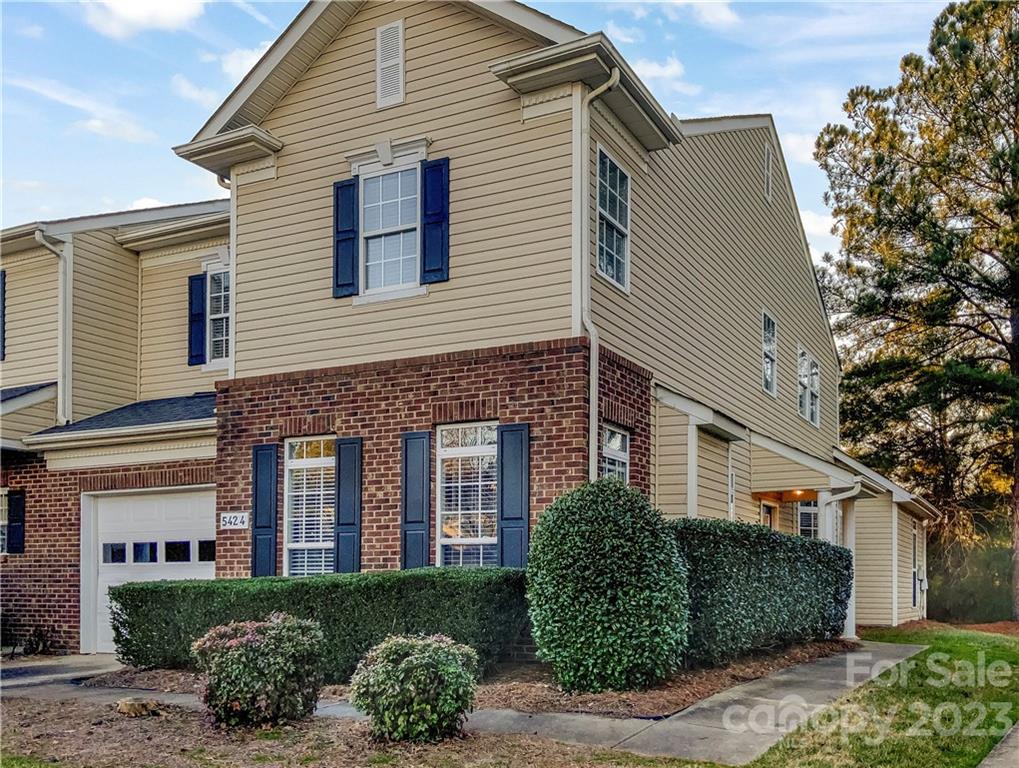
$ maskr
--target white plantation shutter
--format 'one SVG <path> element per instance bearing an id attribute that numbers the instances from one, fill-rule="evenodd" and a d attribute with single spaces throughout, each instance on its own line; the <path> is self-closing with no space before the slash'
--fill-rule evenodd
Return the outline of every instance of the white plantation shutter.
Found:
<path id="1" fill-rule="evenodd" d="M 377 28 L 376 33 L 376 59 L 377 105 L 380 108 L 404 102 L 404 45 L 403 20 Z"/>

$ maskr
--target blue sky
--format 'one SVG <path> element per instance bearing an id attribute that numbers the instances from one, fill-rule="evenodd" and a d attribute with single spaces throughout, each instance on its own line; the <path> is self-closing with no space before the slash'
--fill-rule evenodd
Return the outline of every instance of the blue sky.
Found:
<path id="1" fill-rule="evenodd" d="M 169 147 L 189 140 L 218 104 L 304 4 L 250 0 L 107 0 L 93 3 L 2 2 L 2 200 L 0 224 L 5 227 L 28 221 L 223 196 L 212 175 L 177 158 Z M 897 79 L 898 63 L 904 52 L 925 50 L 930 24 L 944 3 L 878 2 L 559 2 L 534 0 L 529 4 L 587 31 L 605 30 L 664 105 L 681 117 L 769 112 L 775 117 L 807 233 L 815 254 L 836 246 L 822 198 L 826 179 L 810 157 L 814 137 L 826 122 L 840 119 L 840 105 L 848 89 L 856 84 L 888 85 Z"/>

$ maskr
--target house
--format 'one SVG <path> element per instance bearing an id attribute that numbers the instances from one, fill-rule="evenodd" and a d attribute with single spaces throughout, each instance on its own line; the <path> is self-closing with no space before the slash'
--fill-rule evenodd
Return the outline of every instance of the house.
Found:
<path id="1" fill-rule="evenodd" d="M 838 360 L 772 120 L 763 114 L 684 121 L 666 113 L 604 34 L 586 34 L 517 2 L 310 2 L 178 156 L 216 174 L 230 190 L 229 208 L 95 222 L 117 244 L 121 266 L 103 280 L 87 280 L 75 231 L 64 246 L 50 243 L 68 224 L 33 225 L 3 232 L 3 244 L 31 236 L 74 254 L 63 288 L 77 295 L 61 333 L 63 367 L 30 371 L 46 340 L 19 341 L 31 313 L 54 314 L 52 297 L 29 300 L 10 275 L 7 343 L 38 345 L 2 362 L 3 387 L 55 383 L 56 423 L 23 427 L 4 456 L 7 552 L 0 558 L 5 610 L 55 627 L 62 646 L 87 652 L 111 650 L 106 587 L 127 580 L 291 575 L 426 566 L 523 565 L 531 526 L 554 497 L 592 477 L 615 475 L 645 492 L 668 514 L 728 518 L 857 547 L 860 617 L 888 625 L 916 615 L 880 598 L 904 572 L 922 584 L 923 545 L 902 558 L 900 538 L 934 513 L 926 504 L 838 451 Z M 86 373 L 110 376 L 108 401 L 78 400 Z M 104 318 L 112 305 L 123 315 L 107 343 L 79 317 Z"/>

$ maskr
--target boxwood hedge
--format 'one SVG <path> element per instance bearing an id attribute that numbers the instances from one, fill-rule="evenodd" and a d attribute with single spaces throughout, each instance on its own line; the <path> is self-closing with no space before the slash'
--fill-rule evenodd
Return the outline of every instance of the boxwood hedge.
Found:
<path id="1" fill-rule="evenodd" d="M 774 532 L 763 526 L 706 519 L 678 519 L 669 522 L 680 553 L 687 563 L 690 600 L 690 629 L 686 657 L 690 665 L 718 665 L 757 649 L 779 647 L 798 642 L 837 637 L 842 634 L 853 576 L 852 556 L 848 550 L 821 541 Z"/>
<path id="2" fill-rule="evenodd" d="M 324 672 L 327 683 L 348 680 L 362 655 L 391 634 L 443 634 L 476 650 L 483 667 L 491 664 L 507 646 L 517 641 L 527 620 L 524 570 L 503 568 L 467 569 L 422 568 L 404 571 L 330 575 L 300 578 L 277 577 L 132 583 L 111 588 L 114 639 L 121 661 L 139 667 L 186 668 L 192 666 L 191 644 L 213 627 L 233 621 L 259 620 L 276 611 L 319 622 L 324 634 Z"/>

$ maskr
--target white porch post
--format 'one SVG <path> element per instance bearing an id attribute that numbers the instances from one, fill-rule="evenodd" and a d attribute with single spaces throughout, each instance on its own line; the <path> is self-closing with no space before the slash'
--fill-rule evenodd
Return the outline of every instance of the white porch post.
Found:
<path id="1" fill-rule="evenodd" d="M 835 519 L 834 506 L 831 502 L 831 492 L 828 490 L 819 490 L 817 492 L 818 526 L 818 537 L 822 540 L 831 543 L 835 543 Z"/>
<path id="2" fill-rule="evenodd" d="M 851 498 L 842 502 L 843 516 L 843 544 L 852 553 L 853 575 L 850 596 L 847 609 L 847 615 L 843 635 L 847 639 L 857 639 L 856 632 L 856 582 L 857 578 L 855 556 L 855 502 Z"/>

